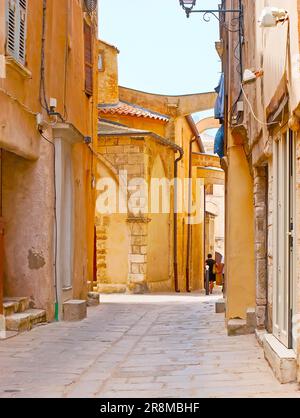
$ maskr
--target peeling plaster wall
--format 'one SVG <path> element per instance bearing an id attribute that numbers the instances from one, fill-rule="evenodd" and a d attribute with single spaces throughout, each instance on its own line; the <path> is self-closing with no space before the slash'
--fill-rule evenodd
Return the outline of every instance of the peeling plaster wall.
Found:
<path id="1" fill-rule="evenodd" d="M 5 220 L 5 287 L 4 292 L 6 296 L 31 296 L 36 308 L 46 308 L 49 314 L 53 314 L 54 293 L 53 272 L 54 193 L 53 180 L 53 149 L 50 144 L 41 143 L 41 158 L 36 162 L 27 161 L 9 152 L 4 152 L 3 161 L 3 213 Z"/>

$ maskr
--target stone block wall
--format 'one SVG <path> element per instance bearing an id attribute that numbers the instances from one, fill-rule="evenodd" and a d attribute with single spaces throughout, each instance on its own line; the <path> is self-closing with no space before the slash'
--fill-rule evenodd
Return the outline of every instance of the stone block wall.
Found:
<path id="1" fill-rule="evenodd" d="M 97 246 L 96 250 L 97 254 L 97 279 L 98 283 L 108 283 L 107 276 L 107 263 L 106 259 L 107 251 L 107 240 L 108 236 L 109 218 L 108 216 L 97 216 L 96 219 L 96 230 Z"/>
<path id="2" fill-rule="evenodd" d="M 157 242 L 153 242 L 154 237 L 152 229 L 156 227 L 157 217 L 153 220 L 153 216 L 149 214 L 150 206 L 149 201 L 149 210 L 137 211 L 148 201 L 148 193 L 139 188 L 138 194 L 136 189 L 128 187 L 126 199 L 128 212 L 122 217 L 110 216 L 98 216 L 97 233 L 97 251 L 98 281 L 102 288 L 113 289 L 118 287 L 118 279 L 121 283 L 119 287 L 133 293 L 144 293 L 149 291 L 172 290 L 173 276 L 173 245 L 172 241 L 173 225 L 173 190 L 171 190 L 171 211 L 167 223 L 168 231 L 164 230 L 164 240 L 168 243 L 165 250 L 156 256 L 160 261 L 160 266 L 167 266 L 162 276 L 151 277 L 151 271 L 148 267 L 149 260 L 153 254 L 153 246 L 157 247 Z M 127 186 L 130 186 L 130 180 L 142 179 L 149 186 L 153 173 L 153 168 L 158 157 L 163 165 L 162 173 L 154 174 L 156 175 L 172 179 L 174 174 L 174 150 L 159 143 L 149 136 L 139 138 L 125 137 L 99 138 L 97 151 L 101 156 L 106 167 L 103 172 L 112 177 L 118 184 L 120 172 L 126 172 L 127 180 Z M 126 250 L 122 254 L 124 274 L 124 261 L 128 267 L 128 276 L 126 281 L 126 274 L 119 278 L 117 269 L 115 269 L 114 278 L 115 283 L 111 284 L 112 276 L 110 250 L 112 243 L 109 229 L 113 228 L 116 232 L 120 226 L 125 232 L 127 242 L 123 244 L 128 246 L 128 263 L 124 257 Z M 166 215 L 162 214 L 161 221 L 166 223 Z M 107 248 L 107 240 L 109 244 Z"/>
<path id="3" fill-rule="evenodd" d="M 255 215 L 255 245 L 256 267 L 256 309 L 257 329 L 263 329 L 266 327 L 267 307 L 267 280 L 268 282 L 267 273 L 267 220 L 268 216 L 267 211 L 267 168 L 263 166 L 264 167 L 258 167 L 254 169 L 254 193 Z"/>
<path id="4" fill-rule="evenodd" d="M 130 232 L 131 240 L 131 248 L 129 256 L 129 273 L 128 282 L 129 290 L 134 293 L 144 293 L 148 291 L 147 282 L 147 267 L 148 233 L 148 219 L 143 217 L 139 218 L 133 217 L 128 219 L 128 224 Z"/>
<path id="5" fill-rule="evenodd" d="M 148 219 L 147 214 L 137 214 L 136 209 L 142 205 L 146 197 L 142 192 L 133 199 L 130 200 L 131 204 L 129 206 L 130 190 L 127 196 L 128 212 L 127 225 L 130 244 L 128 255 L 128 275 L 127 290 L 133 293 L 143 293 L 147 291 L 147 283 L 146 285 L 147 271 Z M 112 138 L 99 139 L 98 146 L 98 151 L 113 168 L 117 177 L 122 172 L 126 172 L 127 184 L 133 179 L 140 178 L 145 180 L 147 161 L 145 146 L 145 138 L 137 139 L 126 137 L 114 137 Z M 107 266 L 105 260 L 107 252 L 106 245 L 107 236 L 110 219 L 109 215 L 104 217 L 98 217 L 103 220 L 97 226 L 97 250 L 98 282 L 104 284 L 109 282 L 106 270 Z"/>
<path id="6" fill-rule="evenodd" d="M 145 165 L 145 157 L 144 153 L 145 143 L 144 139 L 134 139 L 126 137 L 112 137 L 114 138 L 100 139 L 98 145 L 98 152 L 105 157 L 105 158 L 116 170 L 118 172 L 126 170 L 128 175 L 129 180 L 137 176 L 144 177 L 145 173 L 144 167 Z"/>
<path id="7" fill-rule="evenodd" d="M 274 213 L 274 204 L 273 193 L 274 187 L 273 164 L 273 160 L 271 157 L 268 164 L 268 244 L 267 251 L 268 273 L 268 281 L 267 304 L 267 330 L 271 333 L 273 329 L 273 278 L 274 274 L 273 253 L 273 239 L 275 239 L 274 234 L 274 226 L 273 228 L 274 221 L 273 217 Z"/>

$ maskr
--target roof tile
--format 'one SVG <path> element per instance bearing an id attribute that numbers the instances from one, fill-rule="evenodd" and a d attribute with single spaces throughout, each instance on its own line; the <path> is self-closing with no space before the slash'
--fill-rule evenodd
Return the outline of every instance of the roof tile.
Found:
<path id="1" fill-rule="evenodd" d="M 163 121 L 167 122 L 169 120 L 168 116 L 153 112 L 149 110 L 124 102 L 120 102 L 116 105 L 101 105 L 99 111 L 100 115 L 113 115 L 132 116 L 146 118 Z"/>

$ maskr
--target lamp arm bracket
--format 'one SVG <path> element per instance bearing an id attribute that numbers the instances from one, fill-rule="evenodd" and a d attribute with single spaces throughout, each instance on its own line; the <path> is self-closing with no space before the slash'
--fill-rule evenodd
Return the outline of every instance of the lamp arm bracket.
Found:
<path id="1" fill-rule="evenodd" d="M 210 22 L 212 16 L 217 19 L 220 23 L 227 31 L 231 32 L 236 33 L 240 31 L 240 20 L 243 15 L 243 10 L 241 9 L 217 9 L 213 10 L 185 10 L 186 12 L 187 17 L 189 18 L 191 13 L 199 13 L 203 15 L 203 20 L 206 22 Z M 232 18 L 232 20 L 231 20 L 228 25 L 221 17 L 222 14 L 229 14 L 227 13 L 238 14 L 238 16 Z"/>

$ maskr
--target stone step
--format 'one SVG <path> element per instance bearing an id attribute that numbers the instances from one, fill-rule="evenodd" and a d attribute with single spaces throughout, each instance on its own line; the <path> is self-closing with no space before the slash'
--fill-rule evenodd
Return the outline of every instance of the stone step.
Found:
<path id="1" fill-rule="evenodd" d="M 19 306 L 18 302 L 8 301 L 6 302 L 4 302 L 3 305 L 4 316 L 7 317 L 12 315 L 18 312 Z"/>
<path id="2" fill-rule="evenodd" d="M 225 313 L 226 309 L 226 305 L 225 300 L 224 298 L 217 300 L 215 306 L 215 311 L 217 314 L 221 313 Z"/>
<path id="3" fill-rule="evenodd" d="M 98 286 L 97 290 L 99 293 L 108 294 L 122 294 L 127 292 L 127 286 L 126 284 L 122 285 L 118 284 L 98 284 Z"/>
<path id="4" fill-rule="evenodd" d="M 27 297 L 7 297 L 5 298 L 4 299 L 4 304 L 8 304 L 10 305 L 9 312 L 11 312 L 11 304 L 15 304 L 15 313 L 21 313 L 26 311 L 30 306 L 30 299 Z"/>
<path id="5" fill-rule="evenodd" d="M 248 310 L 247 308 L 246 321 L 248 330 L 249 328 L 249 333 L 255 333 L 255 330 L 257 326 L 256 313 L 256 309 L 254 308 L 249 308 Z"/>
<path id="6" fill-rule="evenodd" d="M 249 334 L 248 333 L 246 320 L 238 319 L 232 319 L 228 321 L 227 327 L 228 335 L 231 336 L 237 336 Z"/>
<path id="7" fill-rule="evenodd" d="M 31 322 L 31 315 L 26 313 L 16 313 L 6 318 L 6 330 L 8 331 L 23 332 L 31 330 L 32 327 Z"/>
<path id="8" fill-rule="evenodd" d="M 264 351 L 266 359 L 270 365 L 276 377 L 282 385 L 283 384 L 292 383 L 297 381 L 297 356 L 294 350 L 286 348 L 274 335 L 270 334 L 265 334 L 263 342 Z"/>
<path id="9" fill-rule="evenodd" d="M 34 326 L 41 323 L 45 323 L 47 321 L 46 316 L 46 311 L 37 309 L 29 309 L 24 312 L 20 313 L 16 313 L 7 317 L 6 318 L 6 330 L 9 331 L 21 332 L 30 331 L 32 328 Z"/>
<path id="10" fill-rule="evenodd" d="M 97 292 L 90 292 L 88 293 L 87 302 L 87 306 L 89 307 L 98 306 L 100 303 L 100 294 Z"/>
<path id="11" fill-rule="evenodd" d="M 46 323 L 47 321 L 46 312 L 45 310 L 35 309 L 30 309 L 25 312 L 31 315 L 31 322 L 32 326 L 34 326 L 42 323 Z"/>
<path id="12" fill-rule="evenodd" d="M 67 300 L 63 305 L 63 317 L 64 321 L 80 321 L 86 318 L 87 316 L 87 301 L 85 300 Z"/>

